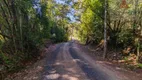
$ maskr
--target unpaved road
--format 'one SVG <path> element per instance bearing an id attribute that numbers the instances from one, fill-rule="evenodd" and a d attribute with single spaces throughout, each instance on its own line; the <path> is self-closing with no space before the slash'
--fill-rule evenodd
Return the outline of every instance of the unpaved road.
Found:
<path id="1" fill-rule="evenodd" d="M 134 80 L 132 79 L 127 77 L 120 73 L 119 73 L 112 69 L 106 67 L 100 64 L 99 64 L 93 59 L 82 51 L 77 46 L 74 42 L 66 42 L 68 43 L 63 43 L 56 46 L 56 48 L 52 53 L 51 59 L 49 61 L 49 58 L 46 62 L 45 68 L 43 73 L 42 76 L 41 80 Z"/>

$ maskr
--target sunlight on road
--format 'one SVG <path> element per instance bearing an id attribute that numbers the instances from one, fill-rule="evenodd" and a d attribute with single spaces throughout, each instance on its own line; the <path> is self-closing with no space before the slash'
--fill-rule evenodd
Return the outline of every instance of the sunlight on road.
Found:
<path id="1" fill-rule="evenodd" d="M 63 77 L 62 75 L 63 79 L 70 80 L 80 80 L 78 78 L 67 75 L 63 75 Z"/>
<path id="2" fill-rule="evenodd" d="M 44 80 L 50 80 L 48 79 L 53 80 L 55 80 L 61 78 L 64 80 L 64 79 L 67 80 L 79 80 L 78 76 L 79 78 L 80 76 L 81 75 L 77 75 L 71 76 L 67 74 L 61 75 L 56 73 L 54 74 L 50 74 L 45 76 Z M 74 76 L 75 76 L 75 77 L 74 78 Z"/>
<path id="3" fill-rule="evenodd" d="M 57 79 L 61 76 L 58 74 L 49 74 L 51 75 L 46 75 L 46 79 L 44 80 L 48 79 L 47 80 L 49 79 L 53 80 L 56 79 Z"/>

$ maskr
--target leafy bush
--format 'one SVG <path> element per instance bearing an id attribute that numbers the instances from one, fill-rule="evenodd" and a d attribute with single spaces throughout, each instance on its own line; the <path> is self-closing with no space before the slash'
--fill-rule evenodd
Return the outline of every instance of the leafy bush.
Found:
<path id="1" fill-rule="evenodd" d="M 140 68 L 142 68 L 142 64 L 139 63 L 138 66 Z"/>
<path id="2" fill-rule="evenodd" d="M 133 34 L 131 30 L 123 30 L 119 33 L 117 43 L 119 44 L 123 44 L 123 47 L 129 46 L 133 44 Z"/>
<path id="3" fill-rule="evenodd" d="M 55 29 L 55 39 L 54 37 L 55 41 L 56 42 L 60 42 L 67 41 L 68 37 L 67 33 L 64 31 L 64 29 L 57 27 Z"/>

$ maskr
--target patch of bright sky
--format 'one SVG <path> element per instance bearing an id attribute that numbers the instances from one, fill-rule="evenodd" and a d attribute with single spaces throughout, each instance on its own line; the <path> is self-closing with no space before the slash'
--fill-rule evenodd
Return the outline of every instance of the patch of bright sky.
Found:
<path id="1" fill-rule="evenodd" d="M 55 3 L 61 4 L 65 4 L 65 1 L 63 0 L 54 0 L 57 2 Z"/>
<path id="2" fill-rule="evenodd" d="M 36 9 L 37 15 L 38 13 L 41 17 L 42 14 L 41 11 L 41 7 L 39 3 L 40 3 L 40 0 L 33 0 L 33 8 Z"/>
<path id="3" fill-rule="evenodd" d="M 71 18 L 70 19 L 71 24 L 72 22 L 76 22 L 76 17 L 75 19 L 74 15 L 76 11 L 72 8 L 71 7 L 73 5 L 73 1 L 76 2 L 79 0 L 73 0 L 68 4 L 70 7 L 70 10 L 68 14 L 67 12 L 67 17 Z M 36 10 L 38 15 L 39 14 L 42 15 L 41 12 L 41 8 L 39 2 L 40 4 L 40 0 L 34 0 L 33 2 L 33 6 Z M 67 0 L 55 0 L 57 4 L 60 4 L 65 5 Z"/>
<path id="4" fill-rule="evenodd" d="M 79 0 L 73 0 L 67 5 L 71 6 L 70 7 L 70 10 L 68 14 L 67 12 L 67 17 L 71 18 L 70 19 L 70 21 L 71 23 L 76 22 L 76 17 L 75 19 L 74 15 L 76 11 L 72 8 L 71 7 L 73 4 L 73 2 L 72 1 L 76 2 L 77 1 Z M 62 5 L 66 4 L 66 2 L 65 4 L 66 0 L 55 0 L 56 2 L 56 3 L 60 4 L 64 4 Z"/>

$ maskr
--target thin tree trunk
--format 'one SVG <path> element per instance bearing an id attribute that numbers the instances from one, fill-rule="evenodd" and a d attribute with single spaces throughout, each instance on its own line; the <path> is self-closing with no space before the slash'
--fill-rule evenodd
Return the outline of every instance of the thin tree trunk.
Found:
<path id="1" fill-rule="evenodd" d="M 134 32 L 136 27 L 137 28 L 138 27 L 137 23 L 138 24 L 137 16 L 138 8 L 138 4 L 139 0 L 135 0 L 135 12 L 134 16 L 135 14 L 134 21 Z M 137 43 L 136 41 L 137 45 L 137 62 L 139 60 L 140 50 L 140 46 L 139 37 L 135 37 L 137 38 Z M 135 34 L 135 32 L 133 33 Z M 136 35 L 134 35 L 134 36 L 135 36 Z"/>
<path id="2" fill-rule="evenodd" d="M 20 35 L 20 42 L 22 51 L 23 53 L 23 35 L 22 32 L 23 34 L 22 27 L 22 15 L 20 9 L 19 11 L 19 23 Z"/>
<path id="3" fill-rule="evenodd" d="M 104 51 L 103 58 L 106 58 L 107 50 L 107 0 L 105 0 L 105 4 L 104 9 L 105 9 L 104 20 Z"/>

